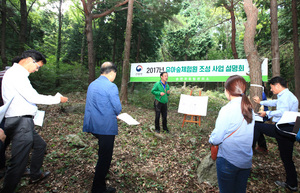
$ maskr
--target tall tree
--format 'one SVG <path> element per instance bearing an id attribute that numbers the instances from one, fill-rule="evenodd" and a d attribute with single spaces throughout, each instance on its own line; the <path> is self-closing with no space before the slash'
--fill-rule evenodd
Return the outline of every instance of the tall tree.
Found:
<path id="1" fill-rule="evenodd" d="M 259 56 L 258 52 L 256 48 L 254 40 L 256 32 L 256 28 L 258 17 L 258 10 L 251 0 L 244 0 L 244 8 L 247 18 L 247 20 L 245 24 L 244 47 L 247 58 L 249 64 L 250 72 L 250 83 L 253 85 L 261 85 L 262 79 L 262 74 L 261 67 L 262 61 Z M 258 111 L 260 106 L 253 101 L 253 96 L 262 96 L 262 88 L 261 88 L 254 86 L 250 87 L 250 98 L 254 107 L 255 112 L 257 112 Z"/>
<path id="2" fill-rule="evenodd" d="M 131 32 L 132 28 L 133 10 L 133 6 L 134 0 L 129 0 L 128 5 L 127 21 L 126 28 L 126 35 L 125 39 L 124 56 L 123 65 L 122 82 L 120 95 L 121 99 L 122 104 L 126 104 L 128 100 L 128 91 L 129 73 L 129 66 L 130 52 Z"/>
<path id="3" fill-rule="evenodd" d="M 56 57 L 56 71 L 58 75 L 56 81 L 56 86 L 58 87 L 60 84 L 59 73 L 60 63 L 61 47 L 61 43 L 62 27 L 62 0 L 59 0 L 59 4 L 58 11 L 59 11 L 58 16 L 58 20 L 59 24 L 58 29 L 57 44 Z"/>
<path id="4" fill-rule="evenodd" d="M 6 69 L 5 68 L 7 65 L 6 48 L 6 0 L 2 0 L 2 4 L 1 15 L 2 18 L 0 19 L 2 20 L 1 27 L 1 53 L 2 65 L 2 69 Z"/>
<path id="5" fill-rule="evenodd" d="M 297 17 L 297 0 L 292 0 L 292 14 L 293 32 L 293 41 L 294 53 L 294 57 L 295 81 L 295 94 L 297 97 L 299 101 L 300 98 L 300 66 L 299 47 L 298 30 Z"/>
<path id="6" fill-rule="evenodd" d="M 22 53 L 24 51 L 25 47 L 26 40 L 27 24 L 27 7 L 26 0 L 20 0 L 20 5 L 21 21 L 20 26 L 19 43 L 20 41 L 19 46 L 19 53 Z"/>
<path id="7" fill-rule="evenodd" d="M 94 6 L 98 4 L 95 0 L 81 0 L 84 10 L 86 26 L 86 31 L 88 50 L 88 56 L 89 76 L 89 83 L 91 83 L 95 78 L 95 55 L 94 51 L 93 34 L 93 29 L 92 22 L 94 19 L 102 17 L 107 15 L 115 11 L 115 9 L 123 5 L 127 4 L 129 0 L 125 0 L 121 2 L 118 2 L 108 9 L 103 12 L 98 14 L 94 14 L 93 12 Z"/>
<path id="8" fill-rule="evenodd" d="M 219 6 L 223 6 L 230 12 L 231 28 L 231 47 L 234 59 L 239 59 L 236 47 L 236 21 L 234 8 L 235 6 L 239 1 L 234 2 L 234 0 L 230 0 L 228 5 L 228 3 L 227 0 L 220 0 L 214 5 Z"/>
<path id="9" fill-rule="evenodd" d="M 271 25 L 271 42 L 272 60 L 272 75 L 273 77 L 278 76 L 280 76 L 280 63 L 279 46 L 278 27 L 278 11 L 277 0 L 270 0 L 270 7 Z"/>

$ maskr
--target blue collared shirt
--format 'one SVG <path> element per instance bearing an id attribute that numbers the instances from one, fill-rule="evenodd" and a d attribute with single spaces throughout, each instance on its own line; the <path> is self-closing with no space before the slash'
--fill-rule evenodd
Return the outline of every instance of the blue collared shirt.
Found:
<path id="1" fill-rule="evenodd" d="M 252 112 L 253 116 L 253 120 L 249 125 L 244 118 L 241 111 L 241 103 L 242 97 L 237 97 L 232 100 L 220 110 L 218 117 L 216 121 L 215 128 L 211 134 L 209 141 L 210 144 L 219 145 L 219 149 L 217 157 L 222 157 L 237 167 L 246 169 L 251 168 L 252 164 L 252 156 L 253 154 L 252 149 L 254 126 L 254 113 Z M 236 130 L 238 129 L 236 132 L 226 139 L 224 139 Z"/>
<path id="2" fill-rule="evenodd" d="M 84 120 L 83 127 L 83 131 L 101 135 L 117 135 L 118 133 L 117 117 L 120 113 L 122 109 L 121 102 L 120 102 L 118 89 L 116 85 L 108 80 L 105 76 L 101 76 L 91 83 L 88 88 L 86 102 Z"/>
<path id="3" fill-rule="evenodd" d="M 261 101 L 260 104 L 265 106 L 269 106 L 276 107 L 276 110 L 272 111 L 266 111 L 268 118 L 272 118 L 273 123 L 274 122 L 278 122 L 281 118 L 283 114 L 285 111 L 289 111 L 298 112 L 298 100 L 292 92 L 290 92 L 288 88 L 286 88 L 277 95 L 277 99 L 275 100 Z"/>

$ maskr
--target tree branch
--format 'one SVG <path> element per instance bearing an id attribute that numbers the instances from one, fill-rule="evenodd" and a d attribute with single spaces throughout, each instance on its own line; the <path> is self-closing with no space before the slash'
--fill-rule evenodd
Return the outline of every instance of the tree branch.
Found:
<path id="1" fill-rule="evenodd" d="M 99 18 L 107 15 L 115 11 L 115 9 L 127 3 L 128 3 L 129 0 L 126 0 L 116 5 L 111 9 L 104 12 L 100 14 L 97 14 L 93 15 L 93 19 Z"/>
<path id="2" fill-rule="evenodd" d="M 89 14 L 88 11 L 87 7 L 86 2 L 85 0 L 81 0 L 81 1 L 83 5 L 85 15 L 88 15 Z"/>

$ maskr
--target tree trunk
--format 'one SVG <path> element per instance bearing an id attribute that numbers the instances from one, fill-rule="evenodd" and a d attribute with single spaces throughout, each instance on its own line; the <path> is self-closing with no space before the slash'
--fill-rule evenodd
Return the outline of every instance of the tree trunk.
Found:
<path id="1" fill-rule="evenodd" d="M 94 79 L 95 81 L 95 56 L 93 42 L 93 19 L 102 17 L 107 15 L 115 11 L 116 8 L 128 3 L 129 0 L 124 0 L 124 1 L 117 4 L 113 7 L 111 9 L 107 10 L 102 13 L 98 14 L 93 14 L 92 11 L 94 4 L 94 2 L 96 6 L 95 0 L 85 0 L 81 0 L 84 9 L 86 26 L 86 31 L 88 50 L 88 57 L 89 77 L 89 83 L 91 83 Z"/>
<path id="2" fill-rule="evenodd" d="M 129 67 L 130 51 L 131 33 L 132 28 L 133 12 L 133 6 L 134 0 L 129 0 L 128 5 L 127 21 L 126 28 L 126 34 L 125 41 L 124 54 L 123 69 L 122 78 L 121 91 L 120 96 L 121 94 L 121 100 L 122 104 L 127 104 L 128 100 L 128 90 L 127 92 L 129 77 Z"/>
<path id="3" fill-rule="evenodd" d="M 236 29 L 235 20 L 234 7 L 233 0 L 231 0 L 231 5 L 229 6 L 226 4 L 224 4 L 224 7 L 230 12 L 231 18 L 232 29 L 231 44 L 231 48 L 233 53 L 234 59 L 238 59 L 238 54 L 236 48 Z"/>
<path id="4" fill-rule="evenodd" d="M 262 74 L 261 67 L 262 61 L 259 56 L 257 50 L 255 46 L 254 40 L 256 32 L 256 28 L 258 17 L 258 10 L 253 3 L 252 0 L 244 0 L 244 9 L 246 13 L 247 17 L 247 21 L 245 24 L 244 47 L 250 70 L 250 83 L 253 84 L 261 85 L 262 81 Z M 260 105 L 256 104 L 253 100 L 253 96 L 258 96 L 262 99 L 262 89 L 263 88 L 251 86 L 253 87 L 250 87 L 250 98 L 254 108 L 255 113 L 259 110 Z"/>
<path id="5" fill-rule="evenodd" d="M 141 38 L 141 32 L 139 31 L 138 37 L 137 48 L 136 63 L 139 63 L 140 52 Z M 135 88 L 135 82 L 133 82 L 132 85 L 131 90 L 131 92 L 132 94 Z M 141 24 L 140 25 L 141 27 Z"/>
<path id="6" fill-rule="evenodd" d="M 61 41 L 62 25 L 62 0 L 60 0 L 59 5 L 59 10 L 58 19 L 59 23 L 58 30 L 57 47 L 56 58 L 56 75 L 57 73 L 56 80 L 56 86 L 57 88 L 60 84 L 60 79 L 59 72 L 60 74 L 59 69 L 60 67 L 59 62 L 60 64 L 61 47 Z"/>
<path id="7" fill-rule="evenodd" d="M 81 54 L 80 58 L 81 66 L 85 65 L 84 64 L 85 49 L 85 34 L 86 36 L 85 29 L 82 35 L 81 48 Z M 86 30 L 86 25 L 85 28 Z"/>
<path id="8" fill-rule="evenodd" d="M 293 40 L 294 54 L 294 58 L 295 84 L 295 94 L 299 101 L 300 97 L 300 66 L 299 47 L 298 31 L 297 18 L 297 0 L 292 0 L 292 14 L 293 32 Z"/>
<path id="9" fill-rule="evenodd" d="M 2 19 L 1 30 L 1 52 L 2 66 L 3 71 L 7 65 L 6 48 L 6 40 L 5 42 L 6 38 L 6 0 L 2 0 L 2 9 L 1 14 L 2 18 L 1 21 Z"/>
<path id="10" fill-rule="evenodd" d="M 92 22 L 92 15 L 90 14 L 88 15 L 86 15 L 86 34 L 87 38 L 88 54 L 88 60 L 89 76 L 89 80 L 88 78 L 89 83 L 90 83 L 95 80 L 95 62 L 93 40 Z"/>
<path id="11" fill-rule="evenodd" d="M 271 42 L 272 60 L 272 77 L 279 76 L 280 76 L 280 63 L 279 46 L 278 27 L 278 20 L 277 13 L 278 9 L 277 4 L 277 0 L 270 0 L 270 7 L 271 25 Z"/>
<path id="12" fill-rule="evenodd" d="M 20 53 L 24 52 L 26 40 L 27 24 L 27 7 L 26 0 L 20 0 L 20 5 L 21 21 L 20 26 L 19 43 L 19 53 L 22 54 Z"/>

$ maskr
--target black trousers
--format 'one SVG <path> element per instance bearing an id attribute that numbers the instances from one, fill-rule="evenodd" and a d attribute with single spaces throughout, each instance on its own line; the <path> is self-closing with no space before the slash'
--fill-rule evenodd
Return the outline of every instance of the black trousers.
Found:
<path id="1" fill-rule="evenodd" d="M 109 170 L 112 158 L 114 145 L 115 137 L 115 135 L 103 135 L 93 134 L 98 140 L 99 149 L 98 152 L 98 159 L 95 171 L 95 174 L 92 187 L 92 193 L 101 193 L 105 191 L 106 187 L 105 178 Z"/>
<path id="2" fill-rule="evenodd" d="M 253 146 L 254 148 L 256 143 L 259 139 L 261 140 L 259 145 L 263 145 L 264 144 L 262 138 L 263 134 L 267 135 L 268 136 L 276 138 L 277 141 L 281 159 L 285 168 L 286 174 L 286 183 L 291 186 L 293 187 L 297 187 L 298 186 L 296 169 L 292 158 L 293 154 L 293 148 L 295 140 L 295 137 L 281 134 L 277 129 L 275 124 L 271 124 L 261 123 L 255 122 L 254 131 L 254 137 Z M 293 129 L 293 125 L 285 124 L 281 126 L 280 125 L 280 129 L 291 132 Z"/>
<path id="3" fill-rule="evenodd" d="M 160 114 L 162 114 L 162 120 L 163 130 L 168 130 L 167 125 L 167 103 L 163 104 L 165 103 L 160 103 L 160 102 L 156 100 L 154 101 L 155 113 L 155 130 L 160 131 Z"/>
<path id="4" fill-rule="evenodd" d="M 31 178 L 38 178 L 40 175 L 40 168 L 42 167 L 44 156 L 46 149 L 46 143 L 38 134 L 34 129 L 33 119 L 28 117 L 13 117 L 11 118 L 7 118 L 6 120 L 4 129 L 7 136 L 10 138 L 12 146 L 11 147 L 11 155 L 10 164 L 7 169 L 3 184 L 3 188 L 1 193 L 13 193 L 17 186 L 26 168 L 28 162 L 30 150 L 33 149 L 31 160 L 30 168 L 31 174 Z"/>
<path id="5" fill-rule="evenodd" d="M 5 152 L 7 147 L 10 143 L 10 139 L 7 137 L 6 136 L 5 142 L 3 144 L 2 148 L 0 148 L 0 169 L 5 169 L 6 165 L 6 157 Z"/>
<path id="6" fill-rule="evenodd" d="M 5 150 L 8 145 L 10 141 L 9 141 L 8 137 L 6 137 L 5 142 L 1 144 L 0 153 L 0 169 L 4 169 L 5 167 L 6 159 L 5 154 Z M 4 128 L 5 118 L 4 118 L 1 123 L 0 126 L 0 128 L 4 129 L 2 128 Z"/>

